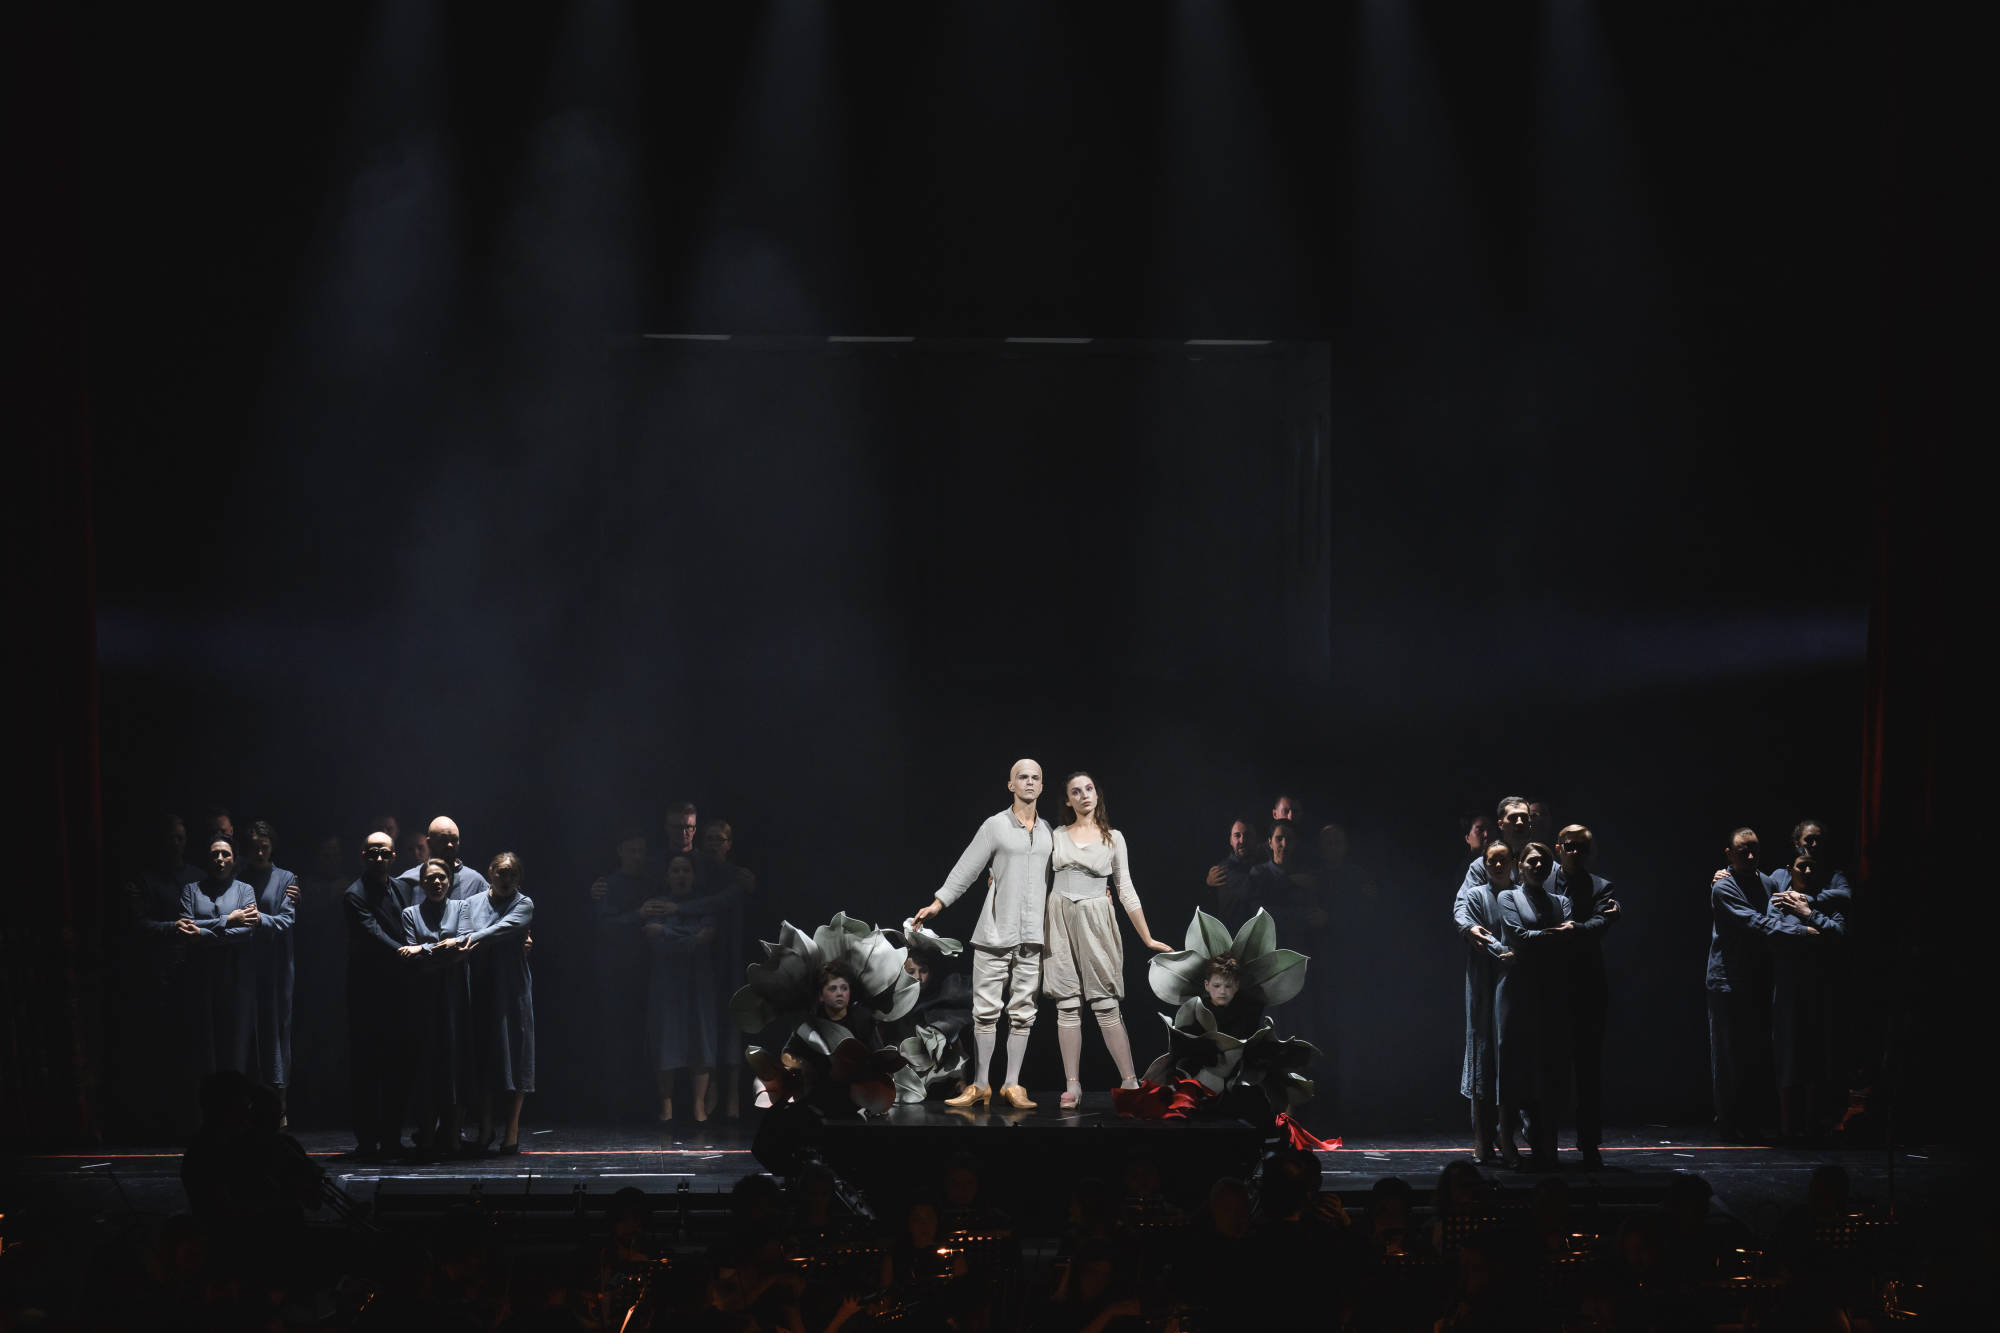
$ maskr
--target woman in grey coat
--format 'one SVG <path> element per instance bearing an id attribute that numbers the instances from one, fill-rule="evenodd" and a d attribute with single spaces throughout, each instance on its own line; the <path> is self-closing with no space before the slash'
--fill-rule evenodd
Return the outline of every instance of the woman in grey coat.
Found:
<path id="1" fill-rule="evenodd" d="M 1504 927 L 1497 889 L 1513 886 L 1514 855 L 1504 842 L 1493 842 L 1484 851 L 1486 882 L 1463 881 L 1454 901 L 1453 922 L 1465 944 L 1465 1041 L 1460 1094 L 1469 1101 L 1478 1162 L 1489 1163 L 1495 1160 L 1494 1139 L 1497 1099 L 1497 1032 L 1495 1020 L 1496 992 L 1503 966 L 1515 958 L 1503 942 Z"/>
<path id="2" fill-rule="evenodd" d="M 533 920 L 534 902 L 522 892 L 523 874 L 519 857 L 509 850 L 494 857 L 487 870 L 488 893 L 464 900 L 462 952 L 470 959 L 471 1009 L 481 1121 L 479 1142 L 482 1149 L 491 1143 L 496 1100 L 504 1112 L 504 1133 L 498 1152 L 517 1154 L 521 1112 L 526 1094 L 535 1090 L 536 1042 L 532 974 L 525 940 Z"/>

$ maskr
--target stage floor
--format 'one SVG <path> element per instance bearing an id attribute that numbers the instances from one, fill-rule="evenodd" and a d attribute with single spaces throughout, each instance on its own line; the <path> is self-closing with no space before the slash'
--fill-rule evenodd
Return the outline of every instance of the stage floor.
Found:
<path id="1" fill-rule="evenodd" d="M 755 1112 L 745 1122 L 678 1126 L 669 1131 L 568 1127 L 524 1130 L 521 1154 L 418 1165 L 361 1162 L 346 1153 L 352 1139 L 337 1131 L 298 1130 L 294 1136 L 356 1201 L 374 1201 L 379 1194 L 436 1196 L 478 1189 L 486 1196 L 604 1195 L 632 1185 L 651 1193 L 724 1193 L 741 1177 L 761 1169 L 751 1150 Z M 1682 1172 L 1703 1176 L 1726 1206 L 1754 1225 L 1767 1210 L 1801 1201 L 1810 1172 L 1822 1162 L 1840 1162 L 1851 1174 L 1855 1196 L 1920 1206 L 1963 1180 L 1969 1156 L 1957 1150 L 1799 1150 L 1715 1143 L 1701 1128 L 1652 1125 L 1608 1131 L 1602 1172 L 1586 1172 L 1574 1153 L 1563 1152 L 1562 1174 L 1575 1188 L 1608 1197 L 1658 1189 L 1662 1177 Z M 0 1209 L 12 1224 L 36 1217 L 111 1212 L 168 1213 L 186 1207 L 178 1179 L 179 1153 L 173 1146 L 127 1144 L 89 1152 L 31 1154 L 8 1158 L 0 1169 Z M 985 1135 L 1028 1129 L 1038 1134 L 1120 1130 L 1119 1142 L 1166 1154 L 1180 1136 L 1204 1133 L 1203 1125 L 1121 1120 L 1110 1111 L 1107 1096 L 1096 1095 L 1076 1112 L 1057 1111 L 1053 1096 L 1034 1113 L 957 1113 L 935 1106 L 897 1108 L 890 1119 L 856 1128 L 872 1137 L 918 1128 L 927 1134 L 963 1129 L 966 1149 L 976 1155 Z M 1380 1178 L 1398 1175 L 1425 1193 L 1445 1162 L 1470 1155 L 1470 1143 L 1451 1136 L 1371 1135 L 1321 1153 L 1326 1187 L 1354 1203 Z M 1485 1173 L 1505 1190 L 1531 1190 L 1543 1177 L 1489 1168 Z M 1115 1157 L 1104 1164 L 1107 1174 L 1119 1169 Z"/>

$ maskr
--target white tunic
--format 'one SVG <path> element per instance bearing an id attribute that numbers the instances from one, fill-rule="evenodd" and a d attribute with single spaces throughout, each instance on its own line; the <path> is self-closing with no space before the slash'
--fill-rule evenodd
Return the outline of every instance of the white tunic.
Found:
<path id="1" fill-rule="evenodd" d="M 1104 894 L 1108 883 L 1115 886 L 1120 904 L 1128 913 L 1140 910 L 1141 904 L 1130 875 L 1127 845 L 1122 833 L 1114 829 L 1109 845 L 1102 840 L 1081 847 L 1072 840 L 1067 827 L 1055 835 L 1050 865 L 1055 872 L 1054 892 L 1074 902 L 1089 901 Z"/>
<path id="2" fill-rule="evenodd" d="M 985 820 L 935 896 L 947 908 L 984 877 L 990 866 L 993 881 L 970 942 L 979 948 L 1005 950 L 1024 944 L 1044 944 L 1044 925 L 1052 836 L 1049 824 L 1038 816 L 1027 829 L 1016 822 L 1011 807 Z"/>

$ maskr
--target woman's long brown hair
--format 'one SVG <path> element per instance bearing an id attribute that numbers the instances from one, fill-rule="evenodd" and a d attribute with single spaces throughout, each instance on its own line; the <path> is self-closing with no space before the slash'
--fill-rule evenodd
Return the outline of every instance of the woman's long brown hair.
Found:
<path id="1" fill-rule="evenodd" d="M 1101 786 L 1099 784 L 1097 803 L 1093 811 L 1093 821 L 1100 830 L 1101 837 L 1108 848 L 1113 846 L 1113 828 L 1108 818 L 1107 808 Z M 1086 771 L 1078 771 L 1069 775 L 1065 780 L 1065 798 L 1070 784 L 1078 777 L 1091 777 L 1095 786 L 1095 778 Z M 1075 812 L 1072 808 L 1069 824 L 1074 826 L 1077 818 Z"/>

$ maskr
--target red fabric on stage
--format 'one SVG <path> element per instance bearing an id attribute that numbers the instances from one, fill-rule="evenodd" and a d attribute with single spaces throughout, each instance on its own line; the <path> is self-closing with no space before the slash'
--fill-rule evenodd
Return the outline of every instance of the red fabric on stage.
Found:
<path id="1" fill-rule="evenodd" d="M 1338 1135 L 1331 1139 L 1321 1139 L 1307 1131 L 1289 1112 L 1280 1112 L 1277 1117 L 1278 1124 L 1287 1132 L 1292 1148 L 1313 1151 L 1327 1151 L 1340 1149 L 1343 1141 Z"/>
<path id="2" fill-rule="evenodd" d="M 1163 1119 L 1171 1102 L 1171 1091 L 1163 1085 L 1143 1080 L 1137 1089 L 1113 1089 L 1112 1094 L 1113 1109 L 1117 1114 L 1144 1119 Z"/>

